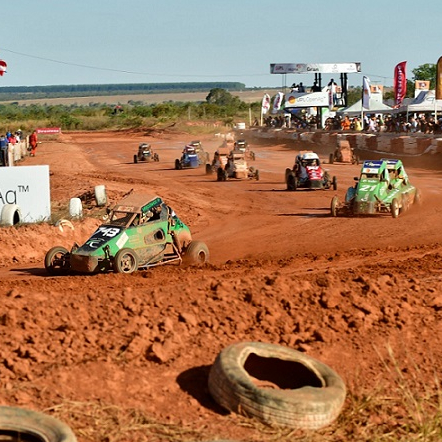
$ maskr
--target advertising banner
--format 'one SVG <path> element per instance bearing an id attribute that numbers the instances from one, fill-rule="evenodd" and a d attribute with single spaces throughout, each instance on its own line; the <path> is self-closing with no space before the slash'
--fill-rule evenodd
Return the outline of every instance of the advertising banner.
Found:
<path id="1" fill-rule="evenodd" d="M 396 65 L 394 72 L 394 83 L 395 103 L 395 107 L 399 107 L 401 104 L 405 96 L 407 87 L 406 72 L 406 60 Z"/>
<path id="2" fill-rule="evenodd" d="M 293 92 L 286 95 L 284 108 L 291 108 L 314 107 L 320 107 L 329 106 L 328 94 L 327 92 L 299 93 Z"/>
<path id="3" fill-rule="evenodd" d="M 438 60 L 436 68 L 436 99 L 441 101 L 442 97 L 442 55 Z"/>
<path id="4" fill-rule="evenodd" d="M 262 103 L 262 109 L 261 113 L 264 114 L 265 114 L 269 111 L 270 107 L 270 95 L 266 93 L 263 98 Z"/>
<path id="5" fill-rule="evenodd" d="M 22 217 L 22 222 L 27 223 L 46 221 L 50 219 L 51 215 L 50 192 L 49 169 L 49 165 L 42 165 L 38 166 L 0 167 L 0 214 L 4 204 L 15 204 L 19 206 Z"/>
<path id="6" fill-rule="evenodd" d="M 284 95 L 282 92 L 279 92 L 275 95 L 273 103 L 273 108 L 272 113 L 274 114 L 278 113 L 278 112 L 281 108 Z"/>
<path id="7" fill-rule="evenodd" d="M 370 81 L 368 77 L 364 76 L 363 79 L 363 92 L 362 103 L 362 107 L 368 110 L 369 110 L 370 106 L 370 98 L 371 94 Z"/>
<path id="8" fill-rule="evenodd" d="M 350 63 L 281 63 L 276 63 L 270 64 L 270 74 L 279 74 L 296 73 L 300 74 L 313 73 L 356 73 L 361 72 L 361 62 L 354 62 Z"/>

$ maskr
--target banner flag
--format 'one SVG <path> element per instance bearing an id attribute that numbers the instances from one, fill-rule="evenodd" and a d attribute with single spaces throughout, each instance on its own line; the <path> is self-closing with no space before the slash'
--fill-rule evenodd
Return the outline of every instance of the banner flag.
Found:
<path id="1" fill-rule="evenodd" d="M 270 95 L 266 93 L 263 98 L 262 103 L 262 114 L 266 114 L 269 111 L 270 107 Z"/>
<path id="2" fill-rule="evenodd" d="M 437 64 L 436 65 L 436 100 L 438 100 L 442 99 L 442 55 L 438 60 Z"/>
<path id="3" fill-rule="evenodd" d="M 364 76 L 363 79 L 363 90 L 362 103 L 362 107 L 369 110 L 370 106 L 370 102 L 369 104 L 371 94 L 370 87 L 370 81 L 368 77 Z"/>
<path id="4" fill-rule="evenodd" d="M 3 76 L 6 71 L 7 67 L 7 63 L 3 60 L 0 60 L 0 76 Z"/>
<path id="5" fill-rule="evenodd" d="M 394 71 L 394 83 L 395 103 L 395 107 L 399 107 L 405 97 L 407 87 L 406 70 L 406 61 L 397 64 Z"/>
<path id="6" fill-rule="evenodd" d="M 275 114 L 281 109 L 282 103 L 284 96 L 285 95 L 281 92 L 279 92 L 275 95 L 273 103 L 273 108 L 272 113 Z"/>

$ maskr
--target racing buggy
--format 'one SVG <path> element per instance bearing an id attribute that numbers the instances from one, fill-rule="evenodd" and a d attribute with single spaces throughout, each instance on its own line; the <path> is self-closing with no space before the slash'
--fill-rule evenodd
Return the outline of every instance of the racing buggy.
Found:
<path id="1" fill-rule="evenodd" d="M 152 148 L 150 144 L 146 143 L 139 144 L 137 155 L 136 153 L 134 156 L 134 163 L 137 163 L 142 161 L 147 162 L 153 161 L 158 162 L 159 160 L 159 155 L 156 153 L 154 153 Z"/>
<path id="2" fill-rule="evenodd" d="M 202 147 L 201 142 L 197 141 L 193 141 L 184 147 L 181 158 L 175 160 L 175 169 L 180 170 L 184 168 L 196 168 L 203 164 L 209 163 L 209 156 Z"/>
<path id="3" fill-rule="evenodd" d="M 360 177 L 355 177 L 355 186 L 348 189 L 345 196 L 345 201 L 341 203 L 337 196 L 334 196 L 331 202 L 331 215 L 335 217 L 338 216 L 358 216 L 378 214 L 391 214 L 393 218 L 396 218 L 413 204 L 419 204 L 421 199 L 420 192 L 415 186 L 411 185 L 401 160 L 391 159 L 382 159 L 380 160 L 368 160 L 364 161 L 361 169 Z"/>
<path id="4" fill-rule="evenodd" d="M 206 174 L 209 175 L 217 172 L 220 167 L 224 169 L 227 164 L 229 155 L 230 153 L 229 149 L 226 147 L 220 147 L 215 151 L 214 155 L 213 160 L 211 164 L 209 163 L 206 164 Z"/>
<path id="5" fill-rule="evenodd" d="M 250 150 L 248 143 L 245 139 L 238 139 L 238 140 L 234 142 L 234 149 L 236 150 L 240 150 L 245 153 L 247 159 L 255 160 L 255 154 L 254 152 Z"/>
<path id="6" fill-rule="evenodd" d="M 333 153 L 330 153 L 329 159 L 329 163 L 332 164 L 336 162 L 343 163 L 359 164 L 359 159 L 350 144 L 348 140 L 340 140 L 338 145 Z"/>
<path id="7" fill-rule="evenodd" d="M 188 265 L 205 263 L 209 258 L 209 252 L 205 242 L 193 241 L 189 228 L 180 220 L 172 209 L 158 196 L 133 193 L 124 198 L 110 210 L 107 219 L 92 235 L 83 245 L 74 244 L 69 252 L 65 247 L 58 246 L 51 248 L 45 255 L 45 268 L 50 275 L 59 275 L 71 273 L 95 273 L 111 271 L 118 273 L 131 273 L 139 269 L 144 269 L 165 264 L 181 264 Z"/>
<path id="8" fill-rule="evenodd" d="M 217 181 L 225 181 L 230 178 L 243 179 L 252 179 L 259 180 L 259 171 L 253 167 L 249 167 L 245 157 L 245 153 L 239 150 L 232 150 L 229 155 L 225 167 L 218 167 L 217 172 Z"/>
<path id="9" fill-rule="evenodd" d="M 324 190 L 332 188 L 337 191 L 337 180 L 335 176 L 331 177 L 328 171 L 323 169 L 319 158 L 317 154 L 311 151 L 300 151 L 295 159 L 295 163 L 292 169 L 287 168 L 285 174 L 285 178 L 287 190 L 291 191 L 295 191 L 299 188 L 316 189 L 322 189 Z"/>

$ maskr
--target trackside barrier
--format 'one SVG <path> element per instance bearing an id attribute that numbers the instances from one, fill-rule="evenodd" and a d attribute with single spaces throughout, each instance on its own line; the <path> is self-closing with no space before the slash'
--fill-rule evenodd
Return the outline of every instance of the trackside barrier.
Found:
<path id="1" fill-rule="evenodd" d="M 442 153 L 442 138 L 434 138 L 430 136 L 412 136 L 406 135 L 396 136 L 390 136 L 366 133 L 350 133 L 324 132 L 319 131 L 315 132 L 306 131 L 304 132 L 295 132 L 291 130 L 287 130 L 263 128 L 246 130 L 244 135 L 256 138 L 262 138 L 269 139 L 273 138 L 298 140 L 306 143 L 330 145 L 338 145 L 339 140 L 348 140 L 352 147 L 362 150 L 369 150 L 381 153 L 401 154 L 415 156 L 426 154 Z"/>

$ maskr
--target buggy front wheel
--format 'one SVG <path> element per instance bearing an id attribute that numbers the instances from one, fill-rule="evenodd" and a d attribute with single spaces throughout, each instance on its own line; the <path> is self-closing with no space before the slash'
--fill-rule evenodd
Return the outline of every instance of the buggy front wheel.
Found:
<path id="1" fill-rule="evenodd" d="M 399 215 L 400 209 L 398 200 L 395 198 L 394 198 L 391 203 L 391 213 L 393 218 L 397 218 Z"/>
<path id="2" fill-rule="evenodd" d="M 337 217 L 338 215 L 339 200 L 337 196 L 335 196 L 332 198 L 331 205 L 331 209 L 330 207 L 332 217 Z"/>
<path id="3" fill-rule="evenodd" d="M 46 271 L 51 275 L 64 275 L 68 273 L 70 269 L 69 253 L 67 249 L 61 246 L 57 246 L 52 248 L 46 253 L 44 262 Z"/>
<path id="4" fill-rule="evenodd" d="M 113 267 L 115 273 L 128 273 L 126 274 L 132 273 L 138 269 L 138 257 L 132 249 L 128 248 L 124 248 L 119 250 L 115 256 L 114 260 Z"/>

